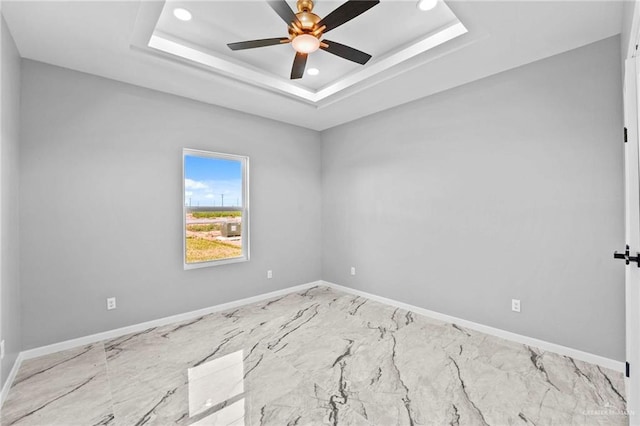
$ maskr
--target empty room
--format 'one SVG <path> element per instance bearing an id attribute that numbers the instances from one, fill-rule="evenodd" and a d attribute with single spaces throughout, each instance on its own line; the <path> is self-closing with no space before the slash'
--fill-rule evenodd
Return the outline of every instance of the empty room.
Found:
<path id="1" fill-rule="evenodd" d="M 640 96 L 640 5 L 634 0 L 521 1 L 517 0 L 186 0 L 62 1 L 0 0 L 0 359 L 0 425 L 216 425 L 374 425 L 640 425 L 640 155 L 638 131 Z"/>

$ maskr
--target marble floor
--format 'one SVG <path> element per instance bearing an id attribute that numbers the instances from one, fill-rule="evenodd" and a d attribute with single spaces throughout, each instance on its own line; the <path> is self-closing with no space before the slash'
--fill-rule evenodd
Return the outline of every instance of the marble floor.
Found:
<path id="1" fill-rule="evenodd" d="M 316 287 L 309 290 L 180 323 L 159 327 L 23 362 L 0 415 L 3 425 L 326 425 L 627 425 L 623 378 L 620 373 L 563 356 L 494 337 L 324 287 Z"/>

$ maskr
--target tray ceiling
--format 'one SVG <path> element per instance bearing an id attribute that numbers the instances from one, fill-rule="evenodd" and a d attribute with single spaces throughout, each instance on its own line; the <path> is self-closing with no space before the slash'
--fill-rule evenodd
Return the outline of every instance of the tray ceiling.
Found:
<path id="1" fill-rule="evenodd" d="M 322 68 L 317 78 L 306 77 L 293 83 L 287 78 L 293 58 L 291 46 L 275 46 L 243 52 L 226 51 L 225 43 L 265 37 L 278 37 L 285 29 L 282 20 L 262 1 L 235 0 L 231 2 L 214 0 L 183 3 L 146 0 L 106 1 L 87 0 L 47 1 L 2 0 L 2 13 L 22 57 L 111 79 L 316 130 L 323 130 L 468 83 L 482 78 L 619 34 L 621 30 L 623 1 L 586 1 L 442 1 L 433 14 L 418 12 L 415 0 L 385 0 L 369 11 L 329 33 L 331 39 L 371 53 L 375 57 L 363 68 L 341 60 L 331 65 L 313 64 Z M 438 27 L 437 19 L 445 19 L 454 15 L 467 32 L 378 72 L 377 68 Z M 205 54 L 214 65 L 199 63 L 148 46 L 153 34 L 165 36 L 167 41 L 192 49 L 192 53 Z M 192 25 L 182 26 L 161 15 L 175 3 L 193 9 Z M 318 0 L 315 10 L 323 16 L 341 3 Z M 312 97 L 339 83 L 336 92 L 321 99 Z M 301 91 L 307 98 L 286 92 L 291 88 Z M 245 74 L 248 70 L 259 75 L 258 81 Z M 314 52 L 320 62 L 327 52 Z M 435 19 L 423 27 L 418 20 Z M 236 66 L 238 71 L 224 70 L 224 66 Z M 264 80 L 274 83 L 270 88 Z"/>
<path id="2" fill-rule="evenodd" d="M 314 68 L 320 72 L 316 75 L 305 74 L 301 80 L 290 80 L 289 76 L 295 52 L 290 44 L 286 44 L 232 52 L 226 45 L 231 42 L 287 36 L 287 26 L 265 1 L 180 1 L 168 0 L 146 5 L 140 12 L 139 22 L 155 22 L 151 33 L 141 33 L 137 44 L 138 48 L 150 48 L 188 61 L 216 72 L 314 104 L 318 104 L 352 86 L 364 83 L 370 78 L 467 32 L 465 27 L 446 4 L 440 1 L 432 10 L 420 11 L 414 2 L 385 0 L 361 15 L 332 31 L 328 36 L 331 40 L 354 47 L 373 56 L 369 62 L 363 66 L 320 50 L 309 55 L 307 69 Z M 321 1 L 316 2 L 313 12 L 322 17 L 339 7 L 343 1 Z M 193 18 L 188 21 L 179 20 L 173 13 L 176 9 L 187 9 Z M 296 1 L 288 1 L 292 10 L 296 10 Z"/>

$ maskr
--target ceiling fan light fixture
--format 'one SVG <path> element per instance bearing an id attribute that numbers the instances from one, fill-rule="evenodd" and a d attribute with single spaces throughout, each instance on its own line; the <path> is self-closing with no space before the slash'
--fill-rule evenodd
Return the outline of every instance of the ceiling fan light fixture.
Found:
<path id="1" fill-rule="evenodd" d="M 428 11 L 433 9 L 437 6 L 438 0 L 419 0 L 417 3 L 417 8 L 422 11 Z"/>
<path id="2" fill-rule="evenodd" d="M 182 21 L 190 21 L 192 18 L 192 14 L 187 10 L 183 8 L 175 8 L 173 11 L 174 16 L 178 19 Z"/>
<path id="3" fill-rule="evenodd" d="M 287 25 L 289 36 L 285 38 L 275 38 L 251 40 L 226 44 L 230 49 L 235 51 L 290 43 L 296 52 L 291 70 L 290 79 L 295 80 L 302 78 L 305 72 L 308 55 L 321 48 L 325 51 L 341 58 L 363 65 L 371 59 L 371 55 L 340 43 L 324 39 L 324 34 L 350 21 L 380 3 L 380 0 L 348 0 L 323 18 L 313 13 L 313 0 L 297 0 L 298 13 L 295 13 L 286 0 L 267 0 L 268 4 L 280 17 Z"/>
<path id="4" fill-rule="evenodd" d="M 297 36 L 293 39 L 291 43 L 294 50 L 300 53 L 306 53 L 306 54 L 314 52 L 319 49 L 320 45 L 319 39 L 309 34 L 302 34 Z"/>

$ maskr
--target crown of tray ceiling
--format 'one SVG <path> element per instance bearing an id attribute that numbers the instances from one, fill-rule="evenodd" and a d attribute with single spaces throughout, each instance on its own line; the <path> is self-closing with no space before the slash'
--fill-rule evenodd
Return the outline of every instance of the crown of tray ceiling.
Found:
<path id="1" fill-rule="evenodd" d="M 133 46 L 177 60 L 303 101 L 319 107 L 337 97 L 356 93 L 357 89 L 372 85 L 406 70 L 400 64 L 435 47 L 466 33 L 466 28 L 444 2 L 439 1 L 434 9 L 427 11 L 418 10 L 415 1 L 382 0 L 380 4 L 330 32 L 331 39 L 371 54 L 373 58 L 364 66 L 346 60 L 321 50 L 309 54 L 307 67 L 319 70 L 317 75 L 304 74 L 303 79 L 289 80 L 291 66 L 295 53 L 290 44 L 284 44 L 232 52 L 226 44 L 239 41 L 288 36 L 287 25 L 265 1 L 189 1 L 167 0 L 163 2 L 143 2 L 139 11 Z M 317 0 L 312 11 L 322 18 L 341 5 L 344 1 Z M 189 10 L 192 20 L 184 21 L 175 18 L 174 10 L 179 8 Z M 296 10 L 296 1 L 287 1 L 292 10 Z"/>

